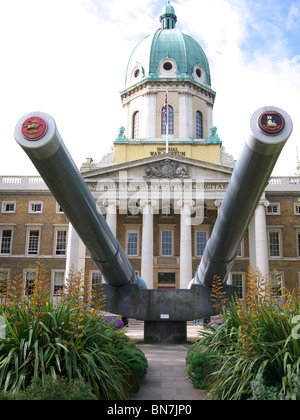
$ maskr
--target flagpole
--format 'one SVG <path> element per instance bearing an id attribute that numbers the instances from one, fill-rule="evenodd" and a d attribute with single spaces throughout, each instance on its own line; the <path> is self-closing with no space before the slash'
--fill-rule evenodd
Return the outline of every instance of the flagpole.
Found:
<path id="1" fill-rule="evenodd" d="M 167 99 L 167 107 L 166 112 L 167 110 L 166 114 L 167 118 L 166 119 L 166 152 L 168 155 L 169 151 L 169 130 L 168 125 L 169 127 L 168 120 L 168 90 L 166 91 Z"/>

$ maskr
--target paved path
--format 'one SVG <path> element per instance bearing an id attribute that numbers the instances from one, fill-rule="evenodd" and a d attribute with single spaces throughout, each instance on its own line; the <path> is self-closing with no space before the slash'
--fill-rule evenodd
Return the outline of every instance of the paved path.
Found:
<path id="1" fill-rule="evenodd" d="M 178 345 L 148 344 L 143 344 L 143 322 L 130 320 L 126 334 L 131 338 L 144 353 L 148 361 L 148 370 L 147 375 L 143 382 L 139 392 L 131 395 L 130 400 L 204 400 L 206 393 L 195 389 L 189 380 L 187 380 L 185 371 L 186 367 L 185 360 L 189 344 Z M 188 323 L 188 340 L 191 342 L 196 337 L 200 327 Z"/>

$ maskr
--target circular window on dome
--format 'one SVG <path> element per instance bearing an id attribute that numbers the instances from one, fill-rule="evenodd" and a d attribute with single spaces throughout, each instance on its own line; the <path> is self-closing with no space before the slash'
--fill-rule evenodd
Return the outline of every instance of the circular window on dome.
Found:
<path id="1" fill-rule="evenodd" d="M 200 78 L 201 78 L 202 74 L 201 70 L 198 68 L 196 70 L 196 75 Z"/>
<path id="2" fill-rule="evenodd" d="M 198 65 L 197 64 L 194 68 L 194 71 L 193 76 L 195 80 L 199 83 L 205 83 L 205 73 L 203 69 L 203 68 Z"/>
<path id="3" fill-rule="evenodd" d="M 164 70 L 168 71 L 172 70 L 173 66 L 171 62 L 165 62 L 163 65 Z"/>
<path id="4" fill-rule="evenodd" d="M 140 73 L 140 70 L 138 69 L 134 72 L 134 76 L 135 78 L 139 77 Z"/>

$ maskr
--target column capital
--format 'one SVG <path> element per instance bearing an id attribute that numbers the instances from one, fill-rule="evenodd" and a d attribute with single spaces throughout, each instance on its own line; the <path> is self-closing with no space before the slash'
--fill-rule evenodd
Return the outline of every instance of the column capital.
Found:
<path id="1" fill-rule="evenodd" d="M 193 200 L 177 200 L 177 205 L 180 207 L 182 207 L 186 205 L 190 207 L 194 207 L 195 205 L 195 201 Z"/>
<path id="2" fill-rule="evenodd" d="M 267 208 L 270 204 L 270 202 L 268 200 L 264 199 L 265 200 L 260 200 L 259 205 L 258 203 L 258 207 L 260 205 L 262 205 Z"/>
<path id="3" fill-rule="evenodd" d="M 157 200 L 145 198 L 144 198 L 142 199 L 141 199 L 139 203 L 140 205 L 140 207 L 145 207 L 146 205 L 150 205 L 151 207 L 155 207 L 157 204 Z"/>
<path id="4" fill-rule="evenodd" d="M 221 207 L 223 200 L 215 200 L 214 203 L 215 207 L 219 208 L 220 207 Z"/>
<path id="5" fill-rule="evenodd" d="M 103 204 L 106 208 L 107 207 L 110 205 L 118 206 L 120 203 L 120 201 L 115 199 L 107 199 L 107 198 L 103 200 Z"/>

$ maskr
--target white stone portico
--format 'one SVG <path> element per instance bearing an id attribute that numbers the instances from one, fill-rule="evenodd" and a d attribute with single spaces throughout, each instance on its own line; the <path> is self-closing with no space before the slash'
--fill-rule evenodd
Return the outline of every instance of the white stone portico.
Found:
<path id="1" fill-rule="evenodd" d="M 136 270 L 146 283 L 148 288 L 160 287 L 158 277 L 164 273 L 175 274 L 175 279 L 171 284 L 179 288 L 186 288 L 194 275 L 195 265 L 199 263 L 200 257 L 195 250 L 193 244 L 198 231 L 206 231 L 208 240 L 212 228 L 213 222 L 207 222 L 207 211 L 217 216 L 218 210 L 216 203 L 222 203 L 232 172 L 232 167 L 220 164 L 214 164 L 177 156 L 163 155 L 96 168 L 87 172 L 83 172 L 83 176 L 109 226 L 127 253 L 128 243 L 127 232 L 136 232 L 139 250 L 136 255 L 129 255 L 129 259 L 134 259 L 137 264 Z M 161 249 L 161 237 L 157 233 L 170 232 L 172 247 L 169 254 Z M 167 208 L 170 214 L 164 214 Z M 74 246 L 74 252 L 80 248 Z"/>

